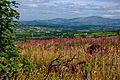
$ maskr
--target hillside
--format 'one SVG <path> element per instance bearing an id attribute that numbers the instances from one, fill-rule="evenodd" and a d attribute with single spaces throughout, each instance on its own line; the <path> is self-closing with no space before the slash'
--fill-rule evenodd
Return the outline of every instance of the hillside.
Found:
<path id="1" fill-rule="evenodd" d="M 21 21 L 19 22 L 23 25 L 54 25 L 69 26 L 75 26 L 90 25 L 105 25 L 109 26 L 113 25 L 111 26 L 116 25 L 120 25 L 120 19 L 114 19 L 106 18 L 95 16 L 91 16 L 89 17 L 82 17 L 74 18 L 70 19 L 58 18 L 47 20 L 40 20 L 26 21 Z"/>
<path id="2" fill-rule="evenodd" d="M 109 31 L 116 30 L 120 30 L 120 19 L 114 19 L 106 18 L 95 16 L 91 16 L 89 17 L 82 17 L 74 18 L 70 19 L 58 18 L 47 20 L 41 20 L 25 21 L 20 21 L 21 25 L 23 26 L 27 25 L 28 27 L 28 25 L 39 26 L 56 27 L 57 27 L 73 30 L 83 30 L 98 31 Z"/>

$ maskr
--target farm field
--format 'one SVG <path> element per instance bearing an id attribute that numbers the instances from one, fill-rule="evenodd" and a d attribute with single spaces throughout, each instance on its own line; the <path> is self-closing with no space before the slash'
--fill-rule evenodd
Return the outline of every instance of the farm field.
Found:
<path id="1" fill-rule="evenodd" d="M 28 75 L 25 75 L 26 78 L 32 80 L 119 80 L 120 78 L 120 47 L 120 43 L 119 38 L 54 38 L 56 39 L 42 40 L 37 40 L 19 41 L 18 40 L 17 45 L 20 49 L 20 54 L 25 56 L 32 65 L 34 68 L 34 69 L 30 74 L 28 78 Z"/>
<path id="2" fill-rule="evenodd" d="M 95 31 L 96 29 L 93 31 L 92 31 L 88 29 L 82 29 L 72 30 L 68 28 L 66 29 L 67 28 L 58 27 L 54 27 L 56 28 L 49 26 L 45 27 L 47 26 L 19 26 L 21 27 L 16 27 L 14 31 L 15 36 L 16 34 L 16 39 L 19 40 L 39 40 L 44 39 L 42 40 L 46 39 L 59 38 L 97 38 L 102 37 L 115 38 L 117 37 L 120 31 L 120 30 L 106 31 L 101 31 L 103 30 L 99 31 Z M 91 27 L 93 27 L 92 25 Z M 98 27 L 97 29 L 99 29 Z"/>

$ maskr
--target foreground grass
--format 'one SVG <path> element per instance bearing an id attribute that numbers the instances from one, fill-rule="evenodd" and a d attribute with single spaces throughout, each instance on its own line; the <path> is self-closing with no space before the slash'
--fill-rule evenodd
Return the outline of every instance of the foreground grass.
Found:
<path id="1" fill-rule="evenodd" d="M 91 39 L 91 41 L 80 41 L 80 42 L 76 40 L 77 41 L 65 41 L 59 40 L 57 41 L 53 40 L 46 42 L 44 43 L 46 44 L 42 44 L 38 42 L 35 43 L 31 42 L 22 42 L 18 43 L 18 46 L 20 46 L 21 50 L 20 49 L 21 54 L 25 56 L 34 68 L 34 69 L 27 79 L 34 80 L 119 80 L 120 78 L 120 48 L 119 50 L 120 45 L 119 41 L 114 41 L 103 39 L 99 41 L 94 40 L 96 39 Z M 90 55 L 87 51 L 87 49 L 91 44 L 92 46 L 93 42 L 100 45 L 105 49 L 103 53 L 102 54 L 98 54 L 98 51 L 94 51 L 94 54 Z M 76 63 L 81 63 L 79 64 Z M 53 65 L 58 65 L 56 66 Z M 52 66 L 51 68 L 49 67 Z"/>

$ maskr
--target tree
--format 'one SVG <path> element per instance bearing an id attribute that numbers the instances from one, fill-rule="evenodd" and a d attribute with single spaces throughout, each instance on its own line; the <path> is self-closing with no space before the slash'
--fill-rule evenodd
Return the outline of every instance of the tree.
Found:
<path id="1" fill-rule="evenodd" d="M 17 52 L 14 42 L 15 37 L 13 35 L 13 31 L 14 27 L 18 26 L 18 21 L 14 21 L 18 19 L 19 19 L 19 13 L 14 9 L 18 7 L 18 3 L 17 3 L 14 1 L 0 0 L 0 80 L 15 80 L 19 77 L 26 74 L 28 77 L 28 73 L 29 74 L 31 70 L 31 66 L 27 59 L 18 54 L 13 54 Z"/>
<path id="2" fill-rule="evenodd" d="M 19 4 L 17 3 L 15 2 L 17 1 L 10 1 L 4 0 L 0 0 L 0 53 L 14 53 L 15 51 L 15 47 L 14 40 L 15 38 L 12 33 L 13 33 L 13 30 L 15 26 L 18 26 L 18 21 L 17 21 L 19 18 L 19 14 L 15 9 L 16 7 L 17 9 Z"/>

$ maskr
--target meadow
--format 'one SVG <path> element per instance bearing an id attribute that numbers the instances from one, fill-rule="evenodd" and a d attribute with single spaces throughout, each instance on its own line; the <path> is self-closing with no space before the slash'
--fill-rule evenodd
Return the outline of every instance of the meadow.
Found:
<path id="1" fill-rule="evenodd" d="M 20 49 L 19 50 L 20 54 L 25 56 L 26 59 L 30 62 L 33 67 L 33 71 L 28 75 L 24 75 L 25 80 L 26 79 L 35 80 L 119 80 L 120 78 L 120 47 L 120 39 L 118 38 L 55 38 L 57 39 L 41 40 L 37 40 L 19 41 L 18 40 L 17 45 Z M 99 47 L 94 47 L 94 49 L 89 49 L 92 50 L 92 55 L 88 50 L 91 45 L 99 45 Z"/>

